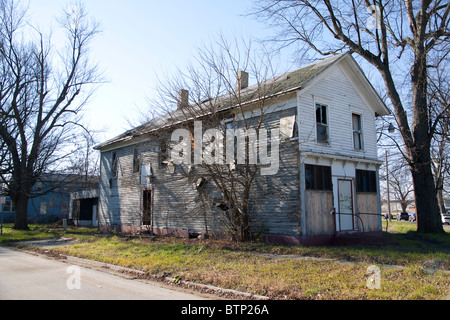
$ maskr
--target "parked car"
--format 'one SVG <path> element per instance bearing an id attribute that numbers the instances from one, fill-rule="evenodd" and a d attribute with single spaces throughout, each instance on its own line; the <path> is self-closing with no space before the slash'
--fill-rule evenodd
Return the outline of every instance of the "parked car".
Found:
<path id="1" fill-rule="evenodd" d="M 416 213 L 414 212 L 410 212 L 409 215 L 409 222 L 415 222 L 416 220 Z"/>
<path id="2" fill-rule="evenodd" d="M 441 214 L 441 219 L 443 224 L 447 224 L 446 223 L 450 225 L 450 213 L 448 210 L 446 214 Z"/>
<path id="3" fill-rule="evenodd" d="M 403 220 L 408 221 L 409 219 L 409 214 L 406 212 L 401 212 L 397 214 L 397 219 L 398 221 Z"/>

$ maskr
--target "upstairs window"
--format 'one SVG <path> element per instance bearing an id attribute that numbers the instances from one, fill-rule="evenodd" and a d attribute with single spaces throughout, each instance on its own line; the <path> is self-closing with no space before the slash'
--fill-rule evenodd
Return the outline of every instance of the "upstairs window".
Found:
<path id="1" fill-rule="evenodd" d="M 353 138 L 353 142 L 354 150 L 363 150 L 363 142 L 362 131 L 361 116 L 357 114 L 352 114 L 352 120 Z"/>
<path id="2" fill-rule="evenodd" d="M 164 167 L 168 165 L 168 158 L 169 160 L 168 152 L 167 143 L 165 140 L 161 140 L 160 142 L 159 149 L 159 159 L 160 167 Z"/>
<path id="3" fill-rule="evenodd" d="M 316 118 L 317 142 L 324 143 L 328 143 L 329 141 L 328 119 L 328 115 L 327 106 L 325 105 L 320 104 L 316 104 Z"/>
<path id="4" fill-rule="evenodd" d="M 134 148 L 133 153 L 133 173 L 136 173 L 140 172 L 140 154 L 138 148 Z"/>

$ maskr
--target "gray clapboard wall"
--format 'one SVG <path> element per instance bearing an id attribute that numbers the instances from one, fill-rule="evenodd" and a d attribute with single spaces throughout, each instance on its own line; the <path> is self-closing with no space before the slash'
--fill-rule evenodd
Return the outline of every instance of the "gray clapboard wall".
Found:
<path id="1" fill-rule="evenodd" d="M 223 212 L 214 205 L 222 199 L 222 195 L 205 169 L 198 165 L 189 166 L 176 164 L 172 170 L 170 166 L 161 163 L 159 142 L 149 136 L 148 139 L 101 153 L 101 171 L 99 215 L 101 225 L 106 226 L 136 229 L 142 227 L 143 190 L 149 187 L 153 190 L 152 209 L 153 228 L 166 229 L 181 229 L 199 233 L 207 230 L 210 234 L 219 233 L 225 230 L 223 223 Z M 280 146 L 280 162 L 278 172 L 274 175 L 263 176 L 258 172 L 251 188 L 249 204 L 251 232 L 291 235 L 299 235 L 300 226 L 299 203 L 299 175 L 298 140 L 282 136 Z M 266 128 L 280 127 L 280 118 L 296 116 L 296 107 L 273 113 L 263 121 Z M 151 169 L 151 181 L 143 181 L 142 172 L 132 172 L 136 154 L 139 154 L 139 167 L 141 171 L 143 165 Z M 206 182 L 201 191 L 197 190 L 196 184 L 199 177 L 204 177 Z M 112 170 L 113 152 L 117 160 L 117 175 L 113 177 Z"/>

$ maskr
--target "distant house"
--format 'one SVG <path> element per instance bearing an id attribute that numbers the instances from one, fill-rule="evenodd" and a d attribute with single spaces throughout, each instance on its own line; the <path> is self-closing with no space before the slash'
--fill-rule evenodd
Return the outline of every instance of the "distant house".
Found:
<path id="1" fill-rule="evenodd" d="M 280 143 L 280 167 L 276 174 L 268 176 L 258 176 L 249 207 L 251 211 L 252 231 L 267 241 L 296 244 L 307 243 L 329 243 L 335 236 L 347 234 L 381 235 L 380 199 L 378 169 L 381 164 L 377 155 L 376 117 L 386 115 L 390 112 L 375 91 L 352 56 L 348 53 L 314 63 L 274 79 L 273 90 L 266 102 L 271 113 L 265 126 L 279 128 L 284 135 Z M 213 204 L 222 197 L 212 183 L 207 184 L 208 202 L 201 201 L 198 190 L 198 181 L 192 181 L 182 174 L 187 169 L 177 165 L 168 166 L 160 161 L 166 153 L 166 143 L 158 140 L 154 134 L 164 128 L 177 127 L 164 121 L 163 116 L 141 128 L 129 131 L 96 147 L 101 153 L 101 165 L 98 210 L 100 228 L 106 230 L 117 229 L 125 231 L 150 230 L 156 234 L 170 234 L 182 236 L 212 234 L 219 234 L 224 230 L 219 221 L 223 211 Z M 257 87 L 242 87 L 242 94 L 253 95 Z M 228 115 L 233 112 L 233 106 L 228 105 Z M 181 122 L 178 127 L 183 127 L 187 123 Z M 254 100 L 247 103 L 250 109 Z"/>
<path id="2" fill-rule="evenodd" d="M 28 221 L 34 223 L 42 223 L 53 222 L 63 218 L 68 218 L 71 198 L 71 193 L 77 191 L 87 188 L 98 187 L 98 177 L 82 177 L 78 175 L 70 174 L 42 174 L 31 190 L 31 196 L 28 203 Z M 9 222 L 14 222 L 15 207 L 10 197 L 6 197 L 5 205 L 3 203 L 4 221 Z"/>
<path id="3" fill-rule="evenodd" d="M 6 222 L 12 222 L 14 218 L 15 208 L 15 206 L 12 201 L 11 198 L 4 194 L 0 193 L 0 211 L 3 216 L 3 221 Z"/>

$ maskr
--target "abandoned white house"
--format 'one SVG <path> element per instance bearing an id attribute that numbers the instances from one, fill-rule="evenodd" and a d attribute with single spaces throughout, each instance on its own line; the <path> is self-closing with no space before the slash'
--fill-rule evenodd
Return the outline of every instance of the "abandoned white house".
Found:
<path id="1" fill-rule="evenodd" d="M 375 91 L 350 53 L 345 53 L 309 65 L 272 79 L 270 91 L 265 93 L 264 105 L 268 111 L 264 123 L 265 128 L 277 128 L 279 132 L 279 162 L 273 174 L 255 176 L 248 205 L 250 231 L 266 241 L 296 244 L 309 243 L 327 243 L 339 234 L 358 233 L 368 235 L 381 235 L 380 199 L 378 169 L 382 162 L 378 160 L 377 149 L 376 117 L 390 114 L 388 109 Z M 156 135 L 164 128 L 170 128 L 169 132 L 193 122 L 195 117 L 174 122 L 163 121 L 161 117 L 95 147 L 101 152 L 101 168 L 98 210 L 99 225 L 103 230 L 119 229 L 124 231 L 150 230 L 156 234 L 171 234 L 179 236 L 220 235 L 225 232 L 221 218 L 224 212 L 218 205 L 224 198 L 208 175 L 190 177 L 189 172 L 198 168 L 196 164 L 184 166 L 165 161 L 168 145 Z M 239 89 L 246 98 L 246 110 L 250 110 L 259 98 L 255 98 L 256 86 L 247 86 L 245 77 Z M 235 105 L 223 103 L 224 114 L 223 122 L 232 117 Z M 173 113 L 183 113 L 183 105 Z M 201 193 L 199 184 L 206 184 Z"/>

